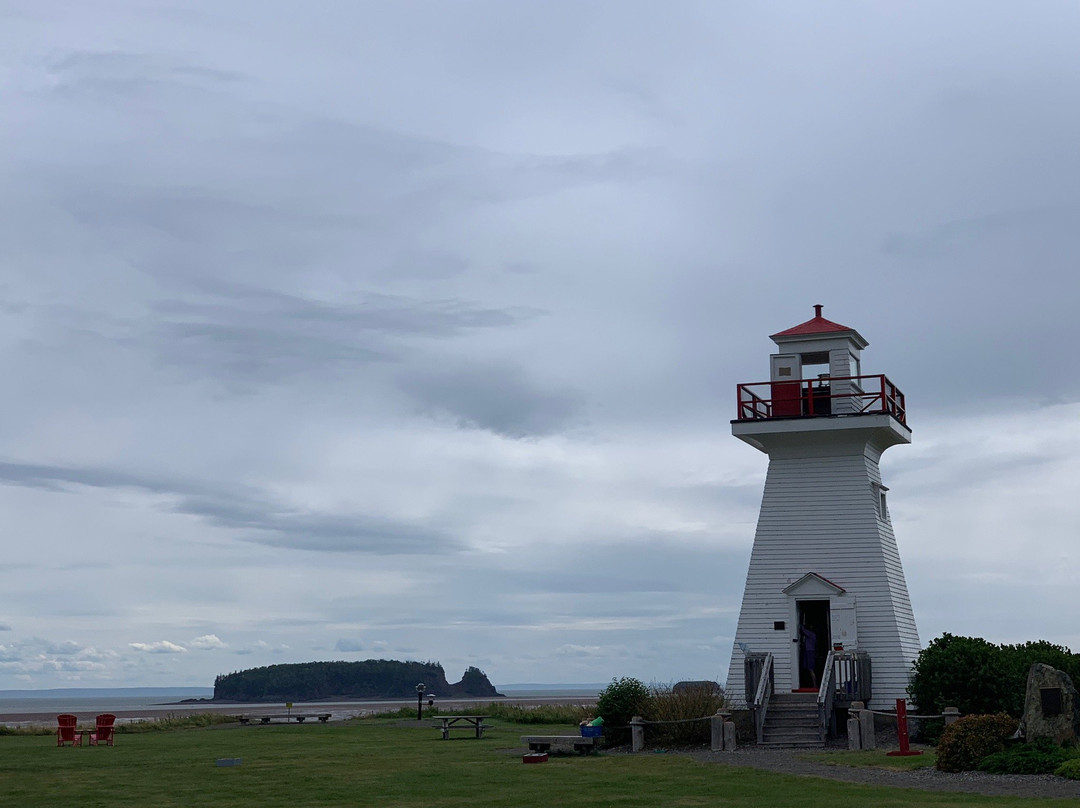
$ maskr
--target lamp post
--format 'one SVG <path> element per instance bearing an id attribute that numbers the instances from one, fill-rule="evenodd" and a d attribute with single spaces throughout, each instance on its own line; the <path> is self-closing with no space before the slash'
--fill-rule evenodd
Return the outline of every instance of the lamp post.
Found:
<path id="1" fill-rule="evenodd" d="M 425 690 L 425 686 L 422 682 L 416 685 L 417 699 L 417 720 L 422 721 L 422 704 L 423 694 Z"/>

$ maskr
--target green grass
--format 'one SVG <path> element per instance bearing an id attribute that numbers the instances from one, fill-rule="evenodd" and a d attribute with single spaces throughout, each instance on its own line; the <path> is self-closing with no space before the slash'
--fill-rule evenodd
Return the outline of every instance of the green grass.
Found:
<path id="1" fill-rule="evenodd" d="M 886 750 L 808 752 L 800 756 L 801 758 L 828 765 L 859 767 L 872 767 L 904 771 L 935 766 L 936 756 L 932 749 L 923 749 L 923 754 L 917 756 L 889 757 Z"/>
<path id="2" fill-rule="evenodd" d="M 795 777 L 695 761 L 678 755 L 614 755 L 553 757 L 547 764 L 522 765 L 520 735 L 534 733 L 566 734 L 568 726 L 524 727 L 499 722 L 481 739 L 463 737 L 445 742 L 427 720 L 420 724 L 384 720 L 322 725 L 221 726 L 118 736 L 113 748 L 57 748 L 52 737 L 0 736 L 0 802 L 22 808 L 70 804 L 85 808 L 118 805 L 259 807 L 332 806 L 378 806 L 382 808 L 429 808 L 433 806 L 473 806 L 527 808 L 624 806 L 636 808 L 681 808 L 685 806 L 784 806 L 788 808 L 890 808 L 894 806 L 1061 806 L 1058 801 L 901 790 Z M 241 767 L 215 767 L 216 758 L 243 758 Z"/>

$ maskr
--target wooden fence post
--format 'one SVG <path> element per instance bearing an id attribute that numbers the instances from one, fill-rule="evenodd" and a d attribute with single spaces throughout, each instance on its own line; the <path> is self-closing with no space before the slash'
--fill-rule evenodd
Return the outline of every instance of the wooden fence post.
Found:
<path id="1" fill-rule="evenodd" d="M 642 717 L 634 715 L 630 723 L 632 734 L 632 752 L 640 752 L 644 747 L 644 721 Z"/>
<path id="2" fill-rule="evenodd" d="M 872 711 L 868 709 L 863 709 L 859 711 L 860 729 L 860 736 L 861 748 L 865 750 L 872 750 L 876 749 L 876 740 L 874 722 L 874 715 Z"/>
<path id="3" fill-rule="evenodd" d="M 710 720 L 711 730 L 711 751 L 724 751 L 724 730 L 725 716 L 721 710 L 717 710 L 716 714 L 712 716 Z"/>
<path id="4" fill-rule="evenodd" d="M 865 705 L 860 701 L 853 701 L 849 710 L 849 716 L 847 723 L 848 749 L 852 751 L 857 751 L 862 748 L 860 726 L 860 714 Z"/>
<path id="5" fill-rule="evenodd" d="M 724 751 L 732 752 L 736 751 L 736 726 L 734 722 L 730 720 L 732 714 L 726 713 L 723 725 Z"/>
<path id="6" fill-rule="evenodd" d="M 731 720 L 731 711 L 720 709 L 710 718 L 711 740 L 711 750 L 733 752 L 736 748 L 736 740 L 735 725 Z"/>

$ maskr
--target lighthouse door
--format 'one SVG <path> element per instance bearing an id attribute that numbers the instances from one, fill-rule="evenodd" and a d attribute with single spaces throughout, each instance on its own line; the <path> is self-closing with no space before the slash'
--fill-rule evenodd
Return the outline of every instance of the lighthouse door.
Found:
<path id="1" fill-rule="evenodd" d="M 818 689 L 831 642 L 830 619 L 830 600 L 796 600 L 797 624 L 797 662 L 798 678 L 792 677 L 797 686 L 793 689 Z"/>
<path id="2" fill-rule="evenodd" d="M 772 415 L 776 417 L 802 415 L 801 398 L 801 356 L 797 354 L 775 354 L 770 357 L 771 371 L 771 385 Z"/>

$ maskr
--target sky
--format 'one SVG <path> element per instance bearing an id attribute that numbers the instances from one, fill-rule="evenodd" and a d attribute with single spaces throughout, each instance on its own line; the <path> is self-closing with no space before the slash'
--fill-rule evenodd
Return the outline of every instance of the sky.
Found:
<path id="1" fill-rule="evenodd" d="M 802 3 L 458 0 L 454 2 L 6 0 L 0 13 L 0 688 L 210 686 L 217 674 L 275 663 L 378 658 L 441 661 L 451 682 L 473 664 L 498 684 L 725 679 L 768 458 L 731 436 L 736 384 L 768 378 L 769 335 L 823 313 L 868 338 L 862 372 L 887 374 L 906 395 L 914 443 L 888 450 L 881 467 L 922 642 L 947 632 L 1009 643 L 1043 639 L 1080 651 L 1076 601 L 1080 500 L 1080 363 L 1077 359 L 1080 238 L 1080 6 L 1071 2 Z"/>

